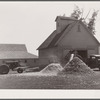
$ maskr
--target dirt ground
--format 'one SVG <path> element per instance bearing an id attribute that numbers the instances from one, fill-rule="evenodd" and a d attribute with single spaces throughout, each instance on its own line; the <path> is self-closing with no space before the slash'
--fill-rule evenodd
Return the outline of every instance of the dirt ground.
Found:
<path id="1" fill-rule="evenodd" d="M 17 74 L 17 72 L 10 72 L 9 74 L 5 75 L 0 75 L 0 89 L 100 89 L 100 71 L 96 70 L 94 75 L 84 74 L 86 75 L 70 74 L 57 76 L 51 75 L 42 74 L 39 72 L 33 72 L 27 73 Z"/>

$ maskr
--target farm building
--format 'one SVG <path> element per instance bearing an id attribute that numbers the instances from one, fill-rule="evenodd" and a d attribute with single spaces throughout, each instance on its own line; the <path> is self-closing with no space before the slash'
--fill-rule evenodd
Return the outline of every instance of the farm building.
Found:
<path id="1" fill-rule="evenodd" d="M 85 59 L 89 57 L 92 54 L 100 54 L 100 44 L 99 42 L 95 37 L 89 30 L 86 25 L 81 21 L 83 20 L 78 20 L 74 18 L 62 16 L 57 16 L 56 21 L 55 19 L 56 23 L 56 30 L 54 30 L 52 34 L 39 46 L 37 50 L 39 50 L 39 58 L 41 59 L 45 59 L 43 58 L 48 59 L 46 58 L 50 59 L 51 56 L 54 57 L 58 58 L 60 61 L 65 58 L 69 51 L 72 50 L 76 50 L 79 55 L 83 58 Z"/>
<path id="2" fill-rule="evenodd" d="M 26 65 L 31 67 L 32 65 L 32 67 L 35 66 L 35 61 L 37 58 L 37 56 L 27 52 L 27 49 L 25 45 L 23 44 L 0 44 L 0 65 L 6 62 L 13 61 L 19 61 L 21 64 Z"/>

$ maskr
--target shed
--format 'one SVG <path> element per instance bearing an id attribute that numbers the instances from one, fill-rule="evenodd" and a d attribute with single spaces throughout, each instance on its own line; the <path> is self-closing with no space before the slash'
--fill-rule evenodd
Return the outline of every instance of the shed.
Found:
<path id="1" fill-rule="evenodd" d="M 34 66 L 35 65 L 34 60 L 36 60 L 38 57 L 35 55 L 28 52 L 26 46 L 23 44 L 0 44 L 0 64 L 4 63 L 6 61 L 19 61 L 24 64 L 30 66 Z"/>

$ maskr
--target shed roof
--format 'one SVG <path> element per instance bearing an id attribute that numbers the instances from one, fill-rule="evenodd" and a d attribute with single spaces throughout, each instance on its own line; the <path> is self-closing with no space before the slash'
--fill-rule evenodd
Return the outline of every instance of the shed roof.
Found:
<path id="1" fill-rule="evenodd" d="M 27 48 L 26 48 L 25 44 L 0 44 L 0 59 L 26 59 L 37 58 L 37 56 L 33 54 L 27 52 Z"/>
<path id="2" fill-rule="evenodd" d="M 0 59 L 28 59 L 39 58 L 35 55 L 27 52 L 21 51 L 3 51 L 5 52 L 1 51 L 0 52 Z"/>
<path id="3" fill-rule="evenodd" d="M 0 44 L 0 51 L 27 51 L 25 44 Z"/>

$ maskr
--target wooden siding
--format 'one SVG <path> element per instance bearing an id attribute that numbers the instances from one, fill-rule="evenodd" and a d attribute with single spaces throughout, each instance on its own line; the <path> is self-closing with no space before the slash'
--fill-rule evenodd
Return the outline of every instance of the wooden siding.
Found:
<path id="1" fill-rule="evenodd" d="M 39 50 L 39 58 L 45 58 L 49 57 L 53 55 L 57 56 L 57 49 L 58 48 L 55 47 L 51 48 L 43 49 Z"/>
<path id="2" fill-rule="evenodd" d="M 77 31 L 77 30 L 79 23 L 77 23 L 72 29 L 69 33 L 64 36 L 59 43 L 60 46 L 65 46 L 69 45 L 72 49 L 78 49 L 83 48 L 81 49 L 86 49 L 89 47 L 87 46 L 93 47 L 97 47 L 98 46 L 96 42 L 97 41 L 94 41 L 92 37 L 91 37 L 89 33 L 88 35 L 88 33 L 80 23 L 80 32 Z"/>

